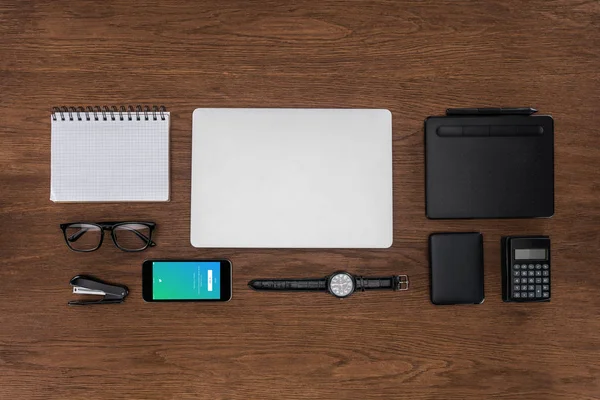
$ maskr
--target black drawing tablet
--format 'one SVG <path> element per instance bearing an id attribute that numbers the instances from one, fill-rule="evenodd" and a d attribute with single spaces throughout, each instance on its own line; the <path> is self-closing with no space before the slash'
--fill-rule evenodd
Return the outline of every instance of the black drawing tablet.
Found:
<path id="1" fill-rule="evenodd" d="M 426 213 L 428 218 L 435 219 L 479 218 L 518 218 L 551 217 L 554 212 L 554 143 L 553 120 L 551 116 L 504 115 L 500 116 L 459 116 L 429 117 L 425 122 L 426 196 Z"/>

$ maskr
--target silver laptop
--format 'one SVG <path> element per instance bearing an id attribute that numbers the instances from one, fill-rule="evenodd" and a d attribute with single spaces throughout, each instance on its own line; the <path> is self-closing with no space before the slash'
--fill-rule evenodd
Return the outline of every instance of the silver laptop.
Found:
<path id="1" fill-rule="evenodd" d="M 392 127 L 391 112 L 381 109 L 250 109 L 200 108 L 193 112 L 191 216 L 191 244 L 196 247 L 227 248 L 388 248 L 393 242 Z"/>

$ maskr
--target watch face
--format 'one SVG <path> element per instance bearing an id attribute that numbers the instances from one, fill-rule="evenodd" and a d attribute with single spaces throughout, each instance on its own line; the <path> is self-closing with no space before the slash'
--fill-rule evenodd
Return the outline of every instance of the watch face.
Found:
<path id="1" fill-rule="evenodd" d="M 351 294 L 354 290 L 354 281 L 352 277 L 347 273 L 337 273 L 331 277 L 329 281 L 329 291 L 337 297 L 345 297 Z"/>

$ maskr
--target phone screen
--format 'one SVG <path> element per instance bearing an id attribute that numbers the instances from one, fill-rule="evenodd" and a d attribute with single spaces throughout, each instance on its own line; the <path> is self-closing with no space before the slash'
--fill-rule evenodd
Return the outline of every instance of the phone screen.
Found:
<path id="1" fill-rule="evenodd" d="M 153 262 L 153 299 L 158 300 L 197 299 L 220 299 L 220 262 L 208 262 L 198 261 L 196 262 Z"/>
<path id="2" fill-rule="evenodd" d="M 144 262 L 143 273 L 144 288 L 143 294 L 145 301 L 228 301 L 231 296 L 231 268 L 229 262 L 218 260 L 189 260 L 184 261 L 155 260 Z"/>

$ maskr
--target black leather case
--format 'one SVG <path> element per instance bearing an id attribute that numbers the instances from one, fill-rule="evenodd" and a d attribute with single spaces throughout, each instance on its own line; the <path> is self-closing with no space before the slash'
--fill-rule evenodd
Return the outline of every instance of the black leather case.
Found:
<path id="1" fill-rule="evenodd" d="M 481 304 L 484 300 L 483 240 L 481 233 L 438 233 L 430 235 L 429 240 L 431 275 L 431 303 L 438 305 L 461 304 Z"/>

